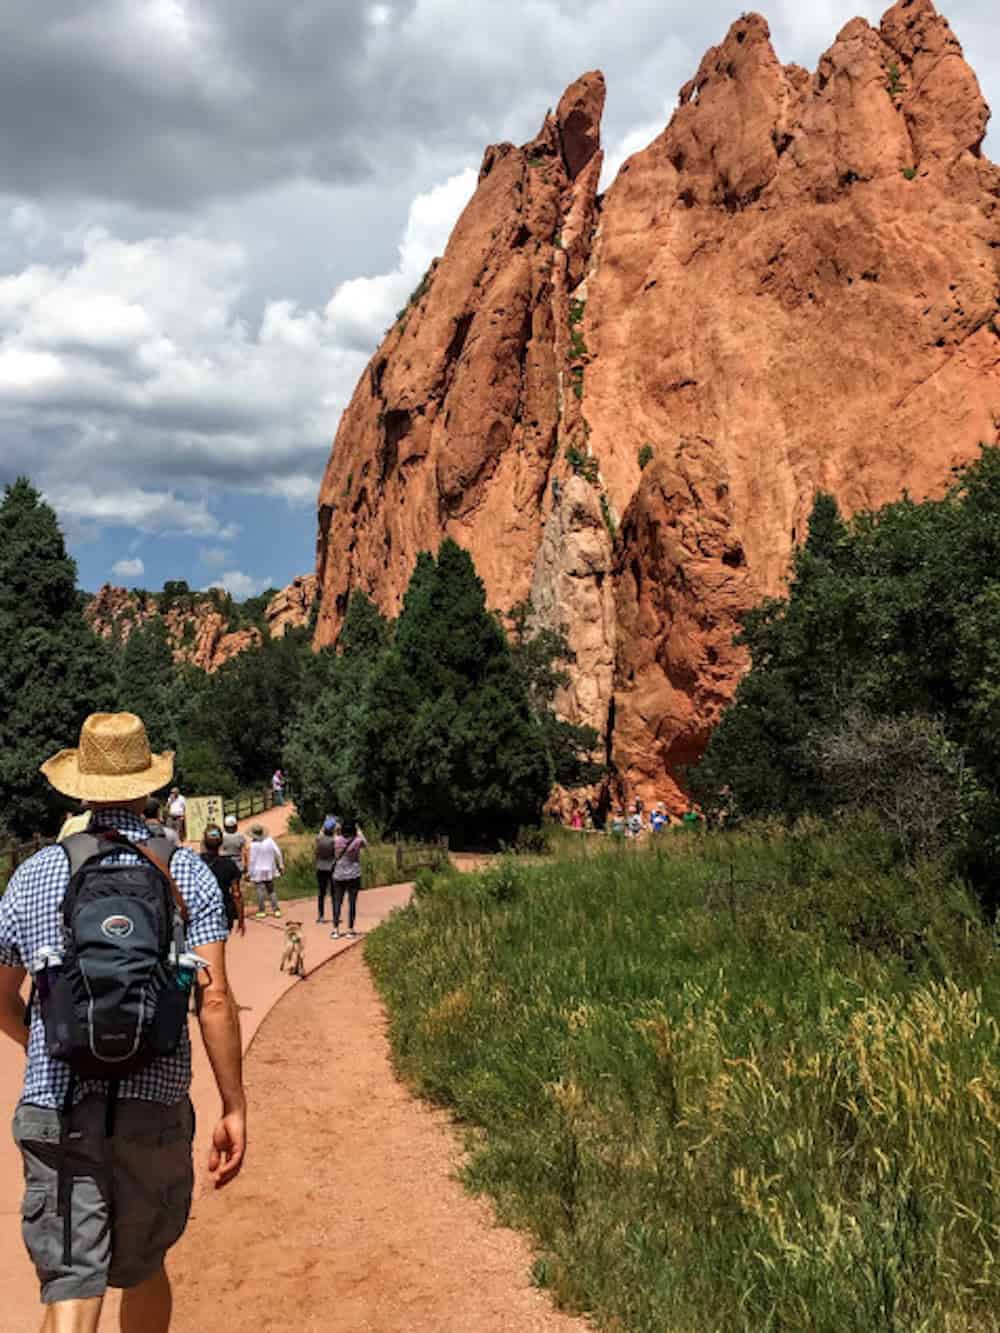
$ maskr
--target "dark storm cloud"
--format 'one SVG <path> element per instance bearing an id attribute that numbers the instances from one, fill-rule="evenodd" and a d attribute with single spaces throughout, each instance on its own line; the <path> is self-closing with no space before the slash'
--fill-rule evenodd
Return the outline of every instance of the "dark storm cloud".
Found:
<path id="1" fill-rule="evenodd" d="M 619 3 L 487 0 L 388 0 L 381 4 L 352 0 L 116 0 L 39 0 L 33 5 L 5 0 L 0 18 L 0 173 L 7 191 L 33 197 L 74 194 L 179 210 L 298 178 L 343 184 L 408 172 L 417 148 L 438 160 L 445 175 L 481 152 L 487 139 L 528 136 L 565 85 L 585 69 L 601 64 L 610 79 L 608 142 L 639 122 L 662 117 L 707 46 L 719 40 L 739 10 L 730 0 Z M 831 0 L 774 0 L 767 6 L 781 57 L 811 63 L 855 8 L 877 21 L 879 7 Z M 984 23 L 980 0 L 956 0 L 948 9 L 961 36 L 963 23 L 978 37 Z"/>

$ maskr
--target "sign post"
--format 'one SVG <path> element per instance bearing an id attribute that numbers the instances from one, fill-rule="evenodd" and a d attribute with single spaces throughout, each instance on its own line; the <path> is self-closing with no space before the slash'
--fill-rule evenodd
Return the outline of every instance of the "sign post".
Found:
<path id="1" fill-rule="evenodd" d="M 217 824 L 221 829 L 223 822 L 223 798 L 219 796 L 208 796 L 206 797 L 188 797 L 186 801 L 186 832 L 188 841 L 200 844 L 206 827 L 210 824 Z"/>

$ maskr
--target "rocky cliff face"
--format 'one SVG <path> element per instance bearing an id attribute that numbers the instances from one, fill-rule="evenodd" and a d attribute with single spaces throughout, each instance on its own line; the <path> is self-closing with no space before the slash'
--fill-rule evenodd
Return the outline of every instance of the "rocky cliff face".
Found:
<path id="1" fill-rule="evenodd" d="M 316 575 L 296 576 L 288 586 L 277 593 L 269 602 L 265 610 L 265 620 L 270 636 L 278 638 L 283 637 L 289 629 L 303 627 L 308 624 L 316 596 Z"/>
<path id="2" fill-rule="evenodd" d="M 157 616 L 164 620 L 176 661 L 189 663 L 212 673 L 238 653 L 261 642 L 261 629 L 253 625 L 235 626 L 219 607 L 211 595 L 192 593 L 164 610 L 161 597 L 105 584 L 86 606 L 85 615 L 92 627 L 105 638 L 115 638 L 124 644 L 134 628 Z M 270 600 L 264 611 L 264 624 L 271 637 L 282 637 L 291 627 L 303 627 L 308 624 L 315 596 L 315 576 L 300 576 Z"/>
<path id="3" fill-rule="evenodd" d="M 530 593 L 540 621 L 566 626 L 578 657 L 562 706 L 567 715 L 605 729 L 620 789 L 683 805 L 682 768 L 699 754 L 747 663 L 731 641 L 745 608 L 780 589 L 818 488 L 831 490 L 849 513 L 899 496 L 940 494 L 959 465 L 997 437 L 1000 420 L 1000 173 L 980 152 L 989 112 L 955 36 L 929 0 L 898 0 L 876 29 L 857 19 L 844 28 L 813 74 L 777 61 L 764 18 L 746 14 L 704 59 L 664 134 L 625 164 L 606 196 L 597 195 L 604 79 L 591 73 L 572 86 L 531 144 L 487 149 L 478 188 L 450 242 L 373 360 L 341 422 L 319 498 L 319 643 L 335 638 L 351 587 L 362 587 L 395 612 L 417 553 L 449 534 L 470 548 L 494 606 L 506 608 Z"/>

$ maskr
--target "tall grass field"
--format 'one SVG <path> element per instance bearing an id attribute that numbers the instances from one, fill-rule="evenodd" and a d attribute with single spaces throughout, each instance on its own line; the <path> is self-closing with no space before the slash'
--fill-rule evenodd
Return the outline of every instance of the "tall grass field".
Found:
<path id="1" fill-rule="evenodd" d="M 502 1219 L 534 1235 L 534 1278 L 563 1305 L 618 1333 L 771 1333 L 929 1333 L 1000 1329 L 1000 990 L 995 936 L 962 886 L 934 865 L 902 870 L 877 831 L 863 823 L 834 829 L 816 825 L 739 834 L 671 834 L 645 855 L 623 852 L 527 867 L 511 857 L 481 875 L 424 877 L 418 899 L 370 936 L 366 953 L 388 1007 L 393 1048 L 400 1072 L 468 1128 L 467 1183 L 495 1197 Z"/>

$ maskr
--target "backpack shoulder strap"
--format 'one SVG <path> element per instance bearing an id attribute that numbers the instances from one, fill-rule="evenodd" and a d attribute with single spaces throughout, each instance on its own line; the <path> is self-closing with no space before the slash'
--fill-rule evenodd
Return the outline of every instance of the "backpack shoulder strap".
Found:
<path id="1" fill-rule="evenodd" d="M 179 848 L 169 840 L 165 838 L 152 838 L 143 843 L 139 842 L 131 844 L 134 850 L 164 875 L 168 882 L 174 903 L 185 926 L 189 923 L 189 914 L 187 905 L 171 872 L 170 865 L 173 855 Z"/>
<path id="2" fill-rule="evenodd" d="M 61 845 L 67 857 L 71 879 L 87 862 L 99 855 L 105 850 L 100 841 L 95 835 L 86 831 L 82 831 L 71 835 L 64 840 Z"/>
<path id="3" fill-rule="evenodd" d="M 164 835 L 160 834 L 149 838 L 145 844 L 146 848 L 168 867 L 174 852 L 178 849 L 178 845 Z"/>

